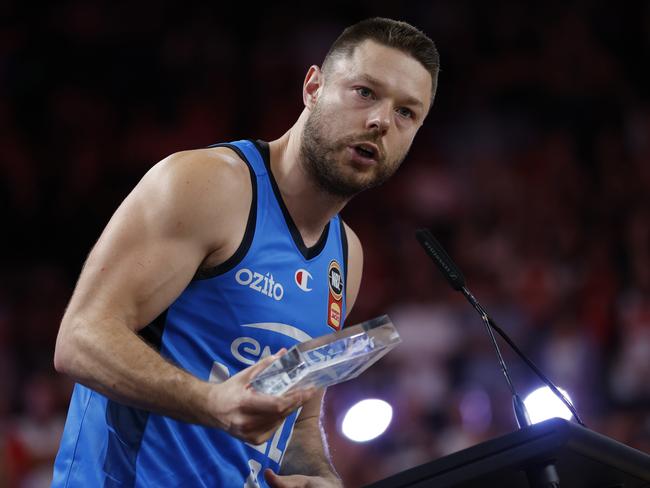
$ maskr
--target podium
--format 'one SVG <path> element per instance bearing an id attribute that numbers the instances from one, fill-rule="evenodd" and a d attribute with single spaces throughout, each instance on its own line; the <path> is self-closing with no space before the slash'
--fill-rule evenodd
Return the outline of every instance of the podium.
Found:
<path id="1" fill-rule="evenodd" d="M 562 419 L 555 418 L 533 425 L 405 471 L 370 485 L 366 488 L 423 488 L 427 487 L 448 488 L 532 488 L 527 475 L 552 464 L 558 475 L 560 488 L 650 488 L 650 456 L 607 437 Z"/>

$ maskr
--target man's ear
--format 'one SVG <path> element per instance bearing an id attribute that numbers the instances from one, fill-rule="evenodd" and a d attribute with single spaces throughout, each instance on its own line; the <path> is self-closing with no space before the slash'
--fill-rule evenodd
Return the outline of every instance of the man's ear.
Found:
<path id="1" fill-rule="evenodd" d="M 319 67 L 315 65 L 312 65 L 307 72 L 303 85 L 303 102 L 306 107 L 311 110 L 315 104 L 320 95 L 324 77 L 323 73 Z"/>

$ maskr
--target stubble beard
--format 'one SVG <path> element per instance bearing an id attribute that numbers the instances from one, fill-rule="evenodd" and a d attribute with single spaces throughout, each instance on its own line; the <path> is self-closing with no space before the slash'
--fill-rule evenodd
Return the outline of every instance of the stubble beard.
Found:
<path id="1" fill-rule="evenodd" d="M 395 161 L 387 162 L 385 156 L 379 157 L 373 172 L 364 178 L 359 175 L 346 175 L 343 170 L 338 160 L 349 145 L 361 142 L 372 142 L 379 146 L 380 137 L 377 131 L 345 137 L 337 140 L 327 137 L 325 117 L 318 102 L 308 116 L 302 133 L 300 152 L 301 163 L 306 172 L 319 188 L 330 195 L 343 199 L 348 199 L 365 190 L 379 186 L 388 180 L 401 164 L 407 154 Z"/>

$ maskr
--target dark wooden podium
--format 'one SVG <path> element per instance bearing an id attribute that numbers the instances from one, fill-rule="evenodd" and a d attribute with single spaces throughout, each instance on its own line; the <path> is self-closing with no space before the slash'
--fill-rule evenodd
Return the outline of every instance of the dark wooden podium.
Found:
<path id="1" fill-rule="evenodd" d="M 530 488 L 527 473 L 532 473 L 549 463 L 555 466 L 561 488 L 635 488 L 650 487 L 650 456 L 607 437 L 584 428 L 577 424 L 555 418 L 514 432 L 405 471 L 370 485 L 366 488 L 421 488 L 428 487 L 443 488 L 447 487 L 470 488 Z"/>

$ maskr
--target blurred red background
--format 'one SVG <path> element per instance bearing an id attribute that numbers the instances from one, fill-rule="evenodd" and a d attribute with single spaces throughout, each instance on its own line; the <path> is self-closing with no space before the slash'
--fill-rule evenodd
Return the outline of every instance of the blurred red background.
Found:
<path id="1" fill-rule="evenodd" d="M 0 487 L 47 487 L 72 384 L 52 369 L 52 353 L 58 324 L 85 257 L 114 210 L 149 167 L 172 152 L 240 138 L 276 139 L 291 125 L 301 110 L 301 84 L 309 65 L 320 63 L 330 44 L 345 26 L 368 16 L 386 16 L 409 21 L 429 34 L 440 49 L 442 68 L 436 102 L 405 163 L 391 183 L 355 198 L 342 215 L 365 243 L 365 267 L 361 293 L 349 324 L 388 312 L 405 342 L 357 380 L 334 387 L 328 392 L 326 423 L 334 461 L 347 486 L 359 486 L 514 429 L 509 394 L 479 318 L 464 300 L 451 291 L 413 239 L 416 227 L 430 227 L 465 273 L 470 288 L 497 321 L 556 383 L 568 390 L 588 426 L 645 452 L 650 451 L 650 74 L 650 3 L 642 2 L 549 1 L 532 5 L 514 0 L 487 2 L 456 1 L 370 2 L 259 6 L 153 2 L 66 1 L 41 6 L 10 0 L 0 5 L 0 214 L 3 230 L 0 276 Z M 364 444 L 351 443 L 339 434 L 340 417 L 351 404 L 365 397 L 384 398 L 395 407 L 394 421 L 384 436 Z M 524 394 L 539 385 L 524 366 L 504 349 L 517 386 Z"/>

